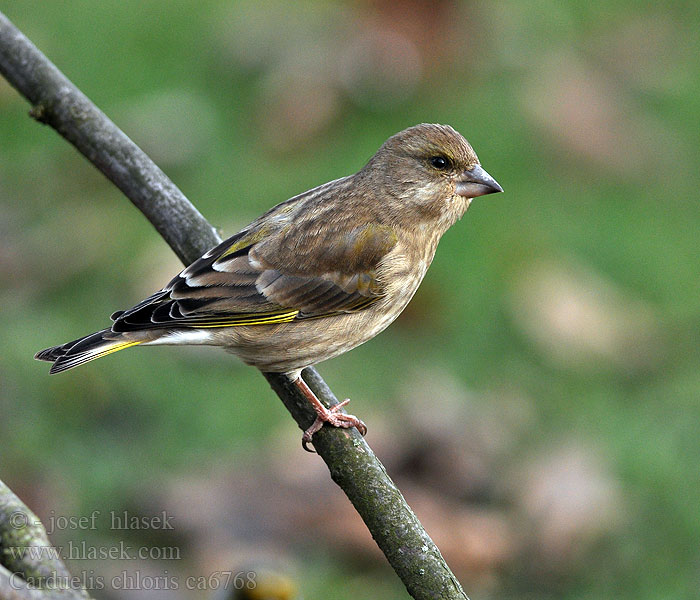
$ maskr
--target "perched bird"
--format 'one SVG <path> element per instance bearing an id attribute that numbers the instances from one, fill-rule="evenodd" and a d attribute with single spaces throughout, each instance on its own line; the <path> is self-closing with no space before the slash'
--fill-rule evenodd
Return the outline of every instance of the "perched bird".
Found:
<path id="1" fill-rule="evenodd" d="M 302 369 L 343 353 L 374 337 L 396 319 L 413 296 L 433 258 L 439 239 L 466 211 L 473 198 L 504 190 L 481 166 L 470 144 L 457 131 L 446 125 L 420 124 L 391 136 L 360 171 L 309 190 L 275 206 L 239 232 L 213 248 L 171 280 L 168 285 L 130 309 L 113 313 L 110 327 L 68 343 L 37 352 L 36 359 L 53 362 L 50 373 L 57 373 L 131 346 L 165 344 L 200 344 L 221 346 L 262 371 L 288 373 L 315 409 L 318 418 L 303 436 L 304 448 L 325 422 L 338 427 L 356 427 L 364 434 L 367 427 L 356 417 L 339 411 L 346 401 L 328 410 L 299 376 Z"/>

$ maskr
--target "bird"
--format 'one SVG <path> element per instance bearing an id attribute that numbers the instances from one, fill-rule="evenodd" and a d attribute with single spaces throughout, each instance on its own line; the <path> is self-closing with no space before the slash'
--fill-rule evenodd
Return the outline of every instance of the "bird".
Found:
<path id="1" fill-rule="evenodd" d="M 214 247 L 175 276 L 166 286 L 127 310 L 113 312 L 111 326 L 76 340 L 37 352 L 35 359 L 52 362 L 51 375 L 133 346 L 174 345 L 218 345 L 264 372 L 286 373 L 315 410 L 316 420 L 301 436 L 304 449 L 324 424 L 345 428 L 355 427 L 365 436 L 366 426 L 360 419 L 341 410 L 348 400 L 327 409 L 303 380 L 301 370 L 346 352 L 376 336 L 398 317 L 414 295 L 434 257 L 440 237 L 465 213 L 474 198 L 504 190 L 484 169 L 472 147 L 462 135 L 448 125 L 422 123 L 405 129 L 387 139 L 359 172 L 328 182 L 277 204 L 234 235 Z"/>

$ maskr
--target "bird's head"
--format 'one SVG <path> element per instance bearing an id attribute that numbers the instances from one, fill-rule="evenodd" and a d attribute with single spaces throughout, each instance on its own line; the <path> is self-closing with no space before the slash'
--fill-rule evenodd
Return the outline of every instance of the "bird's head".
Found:
<path id="1" fill-rule="evenodd" d="M 422 214 L 429 218 L 446 218 L 450 224 L 464 213 L 473 198 L 484 195 L 503 191 L 500 185 L 481 167 L 478 157 L 466 139 L 450 126 L 433 124 L 420 124 L 402 131 L 389 138 L 370 161 L 365 169 L 381 177 L 381 184 L 391 198 L 387 210 L 401 211 L 410 219 Z"/>

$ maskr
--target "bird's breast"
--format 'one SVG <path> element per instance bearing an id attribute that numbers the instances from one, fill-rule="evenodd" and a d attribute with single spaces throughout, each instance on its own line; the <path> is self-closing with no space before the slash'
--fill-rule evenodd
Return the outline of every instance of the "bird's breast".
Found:
<path id="1" fill-rule="evenodd" d="M 412 298 L 424 277 L 433 259 L 438 241 L 431 236 L 424 236 L 416 235 L 415 239 L 409 239 L 396 245 L 379 266 L 377 274 L 384 296 L 377 309 L 384 309 L 392 318 L 396 318 Z"/>

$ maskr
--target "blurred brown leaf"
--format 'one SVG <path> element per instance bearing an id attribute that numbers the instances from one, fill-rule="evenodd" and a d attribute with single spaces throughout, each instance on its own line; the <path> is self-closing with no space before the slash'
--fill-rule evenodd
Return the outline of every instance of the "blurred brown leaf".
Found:
<path id="1" fill-rule="evenodd" d="M 554 568 L 571 569 L 571 561 L 583 556 L 595 541 L 614 530 L 624 521 L 624 507 L 620 485 L 588 444 L 569 442 L 563 445 L 555 444 L 548 446 L 546 450 L 523 463 L 514 492 L 514 497 L 521 523 L 526 523 L 526 545 L 537 557 L 537 561 L 545 571 Z"/>
<path id="2" fill-rule="evenodd" d="M 609 363 L 620 369 L 634 371 L 658 365 L 663 356 L 663 343 L 654 309 L 639 299 L 632 297 L 603 276 L 572 262 L 567 263 L 541 260 L 519 268 L 511 283 L 510 312 L 514 322 L 529 339 L 553 362 L 576 367 L 595 365 L 600 367 Z"/>

